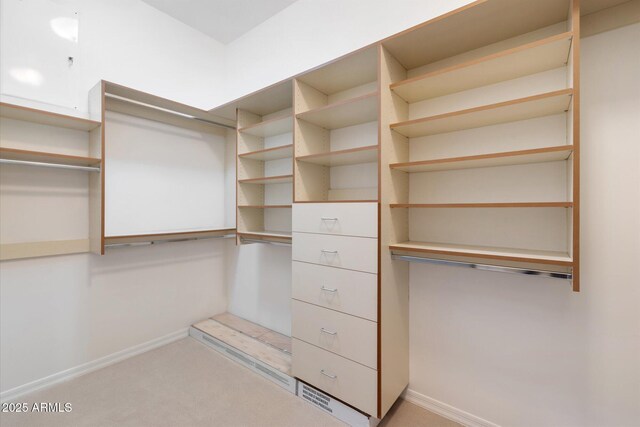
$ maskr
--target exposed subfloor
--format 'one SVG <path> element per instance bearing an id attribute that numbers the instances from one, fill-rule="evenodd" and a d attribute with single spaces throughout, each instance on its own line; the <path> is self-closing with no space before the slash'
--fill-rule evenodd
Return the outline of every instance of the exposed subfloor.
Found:
<path id="1" fill-rule="evenodd" d="M 193 327 L 231 346 L 287 375 L 291 376 L 291 338 L 249 321 L 228 313 L 223 313 L 194 324 Z"/>
<path id="2" fill-rule="evenodd" d="M 111 366 L 18 399 L 19 402 L 70 402 L 74 406 L 71 413 L 0 413 L 0 423 L 3 427 L 18 426 L 134 426 L 139 427 L 154 426 L 344 426 L 341 422 L 274 384 L 191 338 L 186 338 Z M 380 425 L 387 427 L 411 426 L 422 427 L 446 427 L 459 425 L 401 400 Z"/>

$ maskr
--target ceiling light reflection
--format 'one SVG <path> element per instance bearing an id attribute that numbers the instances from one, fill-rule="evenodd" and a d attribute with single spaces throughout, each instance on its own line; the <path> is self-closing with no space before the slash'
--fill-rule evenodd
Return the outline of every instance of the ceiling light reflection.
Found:
<path id="1" fill-rule="evenodd" d="M 71 18 L 67 17 L 59 17 L 51 20 L 50 23 L 51 28 L 55 34 L 64 39 L 77 43 L 78 39 L 78 30 L 79 26 L 78 19 Z"/>
<path id="2" fill-rule="evenodd" d="M 40 86 L 44 79 L 42 74 L 38 71 L 32 68 L 12 68 L 9 72 L 11 76 L 16 80 L 21 83 L 30 85 L 35 86 Z"/>

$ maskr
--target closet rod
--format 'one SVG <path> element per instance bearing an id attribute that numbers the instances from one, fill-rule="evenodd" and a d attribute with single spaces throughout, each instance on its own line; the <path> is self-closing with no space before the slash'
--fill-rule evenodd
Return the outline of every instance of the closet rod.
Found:
<path id="1" fill-rule="evenodd" d="M 0 159 L 0 163 L 21 165 L 41 167 L 55 168 L 64 169 L 79 170 L 93 172 L 100 172 L 100 167 L 69 165 L 53 163 L 37 162 L 21 160 L 5 159 Z"/>
<path id="2" fill-rule="evenodd" d="M 257 243 L 268 244 L 276 246 L 291 246 L 291 242 L 278 242 L 266 240 L 256 239 L 247 238 L 243 237 L 240 237 L 240 238 L 242 242 L 251 243 Z"/>
<path id="3" fill-rule="evenodd" d="M 119 243 L 105 243 L 105 248 L 127 247 L 138 246 L 145 246 L 157 244 L 190 241 L 210 239 L 225 238 L 231 238 L 235 236 L 235 234 L 227 234 L 229 235 L 207 236 L 195 237 L 187 238 L 165 239 L 161 239 L 145 241 L 141 242 Z"/>
<path id="4" fill-rule="evenodd" d="M 426 263 L 453 266 L 471 268 L 479 270 L 526 275 L 568 280 L 572 280 L 572 273 L 533 269 L 482 264 L 475 263 L 432 258 L 415 256 L 392 254 L 392 259 L 401 261 Z"/>
<path id="5" fill-rule="evenodd" d="M 145 107 L 172 114 L 188 119 L 194 120 L 229 129 L 236 130 L 236 127 L 210 120 L 204 119 L 179 112 L 172 110 L 167 109 L 150 104 L 115 95 L 109 94 L 105 94 L 105 97 Z"/>

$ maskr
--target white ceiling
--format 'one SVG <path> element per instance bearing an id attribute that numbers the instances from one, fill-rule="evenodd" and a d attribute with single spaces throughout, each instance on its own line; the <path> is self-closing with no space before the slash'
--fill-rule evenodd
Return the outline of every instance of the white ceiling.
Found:
<path id="1" fill-rule="evenodd" d="M 210 36 L 224 44 L 231 42 L 296 1 L 297 0 L 143 0 L 144 2 L 186 24 Z"/>

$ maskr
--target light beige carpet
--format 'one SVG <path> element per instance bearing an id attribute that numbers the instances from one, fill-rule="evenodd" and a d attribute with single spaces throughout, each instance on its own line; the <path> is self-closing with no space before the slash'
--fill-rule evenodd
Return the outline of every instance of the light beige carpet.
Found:
<path id="1" fill-rule="evenodd" d="M 69 413 L 0 414 L 1 427 L 26 426 L 134 426 L 138 427 L 183 426 L 344 426 L 341 422 L 317 409 L 274 384 L 190 338 L 186 338 L 92 373 L 18 399 L 21 402 L 72 402 L 73 410 Z M 406 402 L 400 402 L 383 422 L 385 427 L 409 426 L 432 427 L 448 427 L 456 424 Z"/>

